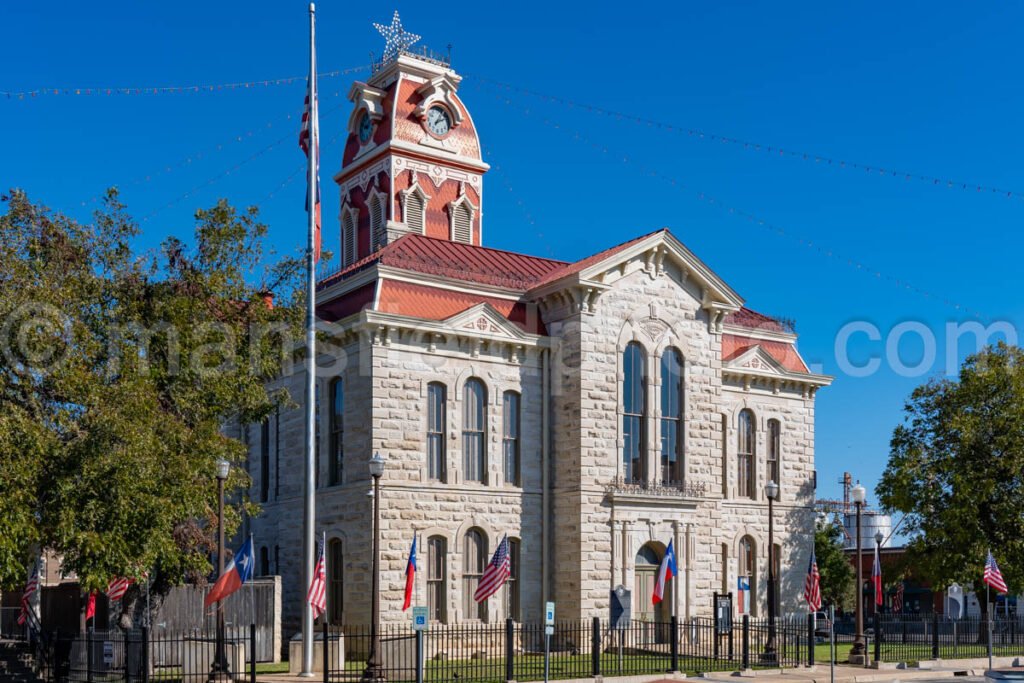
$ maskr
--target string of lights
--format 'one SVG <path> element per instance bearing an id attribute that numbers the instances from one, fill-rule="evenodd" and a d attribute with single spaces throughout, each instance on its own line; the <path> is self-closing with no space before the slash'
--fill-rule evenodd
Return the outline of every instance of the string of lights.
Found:
<path id="1" fill-rule="evenodd" d="M 648 167 L 632 158 L 613 151 L 603 144 L 594 142 L 577 130 L 542 116 L 538 119 L 529 108 L 517 105 L 509 98 L 501 94 L 494 94 L 495 99 L 511 107 L 518 106 L 524 115 L 540 120 L 547 126 L 569 135 L 572 139 L 624 164 L 634 166 L 643 174 L 664 181 L 681 192 L 686 192 L 700 201 L 716 207 L 776 235 L 793 241 L 821 255 L 881 280 L 887 281 L 899 288 L 941 303 L 946 306 L 978 318 L 984 318 L 983 314 L 948 298 L 917 286 L 907 280 L 883 272 L 856 259 L 847 257 L 815 241 L 794 233 L 781 226 L 753 213 L 733 206 L 707 193 L 694 189 L 675 178 Z"/>
<path id="2" fill-rule="evenodd" d="M 856 170 L 884 177 L 924 183 L 937 187 L 988 194 L 1013 199 L 1024 199 L 1024 192 L 995 187 L 978 183 L 955 180 L 932 175 L 898 170 L 883 165 L 865 164 L 830 156 L 746 140 L 693 128 L 668 123 L 540 92 L 475 75 L 472 75 L 474 81 L 502 89 L 507 92 L 514 92 L 552 103 L 647 127 L 687 136 L 697 140 L 717 142 L 734 146 L 750 151 L 842 169 Z"/>
<path id="3" fill-rule="evenodd" d="M 0 91 L 0 98 L 19 100 L 31 99 L 43 96 L 89 96 L 191 94 L 287 85 L 297 82 L 306 82 L 307 75 L 282 78 L 212 84 L 201 84 L 181 86 L 92 87 L 41 88 L 25 91 Z M 319 79 L 336 77 L 370 70 L 370 64 L 317 73 Z"/>

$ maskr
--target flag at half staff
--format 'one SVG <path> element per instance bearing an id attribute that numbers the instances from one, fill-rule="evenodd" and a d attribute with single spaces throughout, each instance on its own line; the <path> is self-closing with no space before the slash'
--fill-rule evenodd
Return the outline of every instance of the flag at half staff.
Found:
<path id="1" fill-rule="evenodd" d="M 670 541 L 660 564 L 652 596 L 652 604 L 656 605 L 663 601 L 665 587 L 668 580 L 678 575 L 678 569 L 672 541 Z"/>
<path id="2" fill-rule="evenodd" d="M 882 606 L 884 599 L 882 588 L 882 577 L 878 547 L 876 544 L 874 555 L 874 560 L 872 570 L 872 580 L 875 596 L 874 601 L 876 606 Z"/>
<path id="3" fill-rule="evenodd" d="M 995 560 L 989 550 L 983 574 L 983 582 L 1001 593 L 1007 593 L 1008 589 Z"/>
<path id="4" fill-rule="evenodd" d="M 816 561 L 816 556 L 813 547 L 809 563 L 804 589 L 804 598 L 811 612 L 816 612 L 821 609 L 820 575 Z"/>
<path id="5" fill-rule="evenodd" d="M 315 68 L 315 50 L 311 55 L 311 70 L 307 83 L 307 90 L 302 117 L 302 125 L 299 136 L 299 146 L 309 159 L 310 172 L 306 182 L 312 182 L 313 188 L 307 187 L 306 211 L 313 212 L 315 225 L 313 239 L 313 256 L 315 261 L 319 261 L 321 249 L 321 209 L 319 179 L 319 134 L 317 88 Z M 312 209 L 308 198 L 311 193 L 314 197 Z"/>
<path id="6" fill-rule="evenodd" d="M 254 557 L 251 536 L 241 547 L 235 555 L 204 600 L 204 608 L 208 608 L 209 606 L 226 598 L 239 589 L 246 581 L 250 581 L 253 577 Z"/>
<path id="7" fill-rule="evenodd" d="M 317 561 L 314 567 L 312 580 L 307 593 L 307 602 L 311 606 L 314 620 L 326 611 L 326 594 L 327 588 L 325 558 L 325 543 L 323 538 L 319 543 L 319 552 Z"/>
<path id="8" fill-rule="evenodd" d="M 506 582 L 510 574 L 510 560 L 507 536 L 505 535 L 499 544 L 491 560 L 480 579 L 479 584 L 474 594 L 474 600 L 479 603 L 491 596 Z"/>
<path id="9" fill-rule="evenodd" d="M 414 587 L 416 568 L 417 537 L 414 535 L 406 570 L 406 579 L 404 599 L 402 608 L 404 612 L 411 604 Z"/>

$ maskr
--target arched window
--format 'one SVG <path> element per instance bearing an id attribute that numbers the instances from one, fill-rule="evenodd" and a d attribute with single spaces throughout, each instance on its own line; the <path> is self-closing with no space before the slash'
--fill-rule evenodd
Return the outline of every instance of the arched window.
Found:
<path id="1" fill-rule="evenodd" d="M 259 576 L 268 576 L 270 573 L 269 549 L 265 546 L 261 546 L 259 552 Z"/>
<path id="2" fill-rule="evenodd" d="M 344 603 L 343 596 L 344 574 L 344 559 L 342 543 L 340 539 L 331 539 L 328 544 L 327 565 L 328 584 L 327 614 L 329 623 L 339 625 L 343 623 L 343 613 Z"/>
<path id="3" fill-rule="evenodd" d="M 486 390 L 483 384 L 479 379 L 474 378 L 467 381 L 464 388 L 464 403 L 462 436 L 464 461 L 464 481 L 486 482 L 486 458 Z"/>
<path id="4" fill-rule="evenodd" d="M 425 218 L 426 198 L 419 187 L 415 186 L 409 191 L 404 192 L 402 195 L 404 202 L 404 216 L 406 225 L 409 231 L 420 234 L 425 234 Z"/>
<path id="5" fill-rule="evenodd" d="M 463 556 L 463 618 L 484 620 L 486 616 L 486 607 L 487 601 L 476 602 L 473 598 L 487 562 L 486 554 L 487 550 L 483 533 L 477 529 L 470 529 L 464 537 Z"/>
<path id="6" fill-rule="evenodd" d="M 446 556 L 446 539 L 441 536 L 431 536 L 427 542 L 427 602 L 429 619 L 443 623 L 447 621 L 446 603 L 447 587 Z"/>
<path id="7" fill-rule="evenodd" d="M 383 247 L 386 240 L 386 211 L 384 195 L 378 193 L 370 196 L 368 203 L 370 222 L 371 253 Z"/>
<path id="8" fill-rule="evenodd" d="M 623 356 L 623 389 L 622 393 L 623 433 L 623 476 L 626 482 L 639 483 L 646 482 L 645 460 L 646 438 L 645 362 L 643 349 L 637 342 L 631 342 L 627 346 Z"/>
<path id="9" fill-rule="evenodd" d="M 740 541 L 739 546 L 738 569 L 737 574 L 738 614 L 754 614 L 752 607 L 757 594 L 756 583 L 756 566 L 755 545 L 753 539 L 745 535 Z"/>
<path id="10" fill-rule="evenodd" d="M 744 409 L 739 414 L 738 422 L 737 469 L 738 494 L 742 497 L 755 498 L 754 464 L 756 455 L 756 445 L 754 415 L 749 409 Z"/>
<path id="11" fill-rule="evenodd" d="M 508 542 L 510 567 L 510 573 L 507 582 L 508 587 L 509 617 L 517 621 L 521 621 L 520 576 L 520 549 L 521 545 L 519 540 L 510 538 Z"/>
<path id="12" fill-rule="evenodd" d="M 270 423 L 269 418 L 265 418 L 261 424 L 260 441 L 260 501 L 265 502 L 269 499 L 270 485 Z"/>
<path id="13" fill-rule="evenodd" d="M 661 358 L 661 476 L 663 485 L 681 485 L 685 479 L 683 412 L 683 369 L 681 353 L 674 349 L 667 349 Z"/>
<path id="14" fill-rule="evenodd" d="M 357 235 L 358 213 L 356 210 L 349 208 L 343 208 L 342 213 L 342 261 L 343 265 L 349 265 L 358 260 L 357 247 Z"/>
<path id="15" fill-rule="evenodd" d="M 504 477 L 506 483 L 520 486 L 520 395 L 513 391 L 506 391 L 503 397 L 503 443 Z"/>
<path id="16" fill-rule="evenodd" d="M 769 481 L 773 481 L 777 484 L 780 483 L 781 467 L 780 468 L 781 458 L 781 423 L 776 419 L 770 419 L 767 424 L 767 475 Z"/>
<path id="17" fill-rule="evenodd" d="M 343 382 L 341 378 L 336 378 L 331 383 L 330 388 L 331 412 L 330 417 L 329 486 L 342 483 L 344 458 L 343 445 L 344 423 L 344 395 Z"/>
<path id="18" fill-rule="evenodd" d="M 446 388 L 444 384 L 432 381 L 427 388 L 427 450 L 428 480 L 444 481 L 446 477 L 446 454 L 445 441 L 446 419 Z"/>

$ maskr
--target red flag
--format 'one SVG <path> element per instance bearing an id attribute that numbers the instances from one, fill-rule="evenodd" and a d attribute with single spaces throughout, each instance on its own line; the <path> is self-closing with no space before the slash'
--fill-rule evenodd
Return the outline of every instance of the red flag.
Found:
<path id="1" fill-rule="evenodd" d="M 872 579 L 875 595 L 875 605 L 879 606 L 883 605 L 882 580 L 880 562 L 878 550 L 878 546 L 876 544 L 872 572 Z"/>
<path id="2" fill-rule="evenodd" d="M 417 539 L 415 535 L 413 541 L 406 570 L 406 580 L 404 600 L 402 608 L 404 612 L 411 605 L 414 588 L 414 583 L 416 568 L 416 561 Z"/>
<path id="3" fill-rule="evenodd" d="M 96 591 L 91 591 L 88 596 L 86 609 L 85 616 L 86 621 L 88 621 L 95 618 L 96 602 Z"/>
<path id="4" fill-rule="evenodd" d="M 321 209 L 319 179 L 319 140 L 318 107 L 315 65 L 315 49 L 311 54 L 311 70 L 307 83 L 307 90 L 302 117 L 302 125 L 299 137 L 299 145 L 309 160 L 314 185 L 312 189 L 315 198 L 313 207 L 315 223 L 313 251 L 314 261 L 318 261 L 320 257 L 322 239 L 321 234 Z M 307 193 L 306 208 L 309 212 L 309 189 L 307 184 Z"/>

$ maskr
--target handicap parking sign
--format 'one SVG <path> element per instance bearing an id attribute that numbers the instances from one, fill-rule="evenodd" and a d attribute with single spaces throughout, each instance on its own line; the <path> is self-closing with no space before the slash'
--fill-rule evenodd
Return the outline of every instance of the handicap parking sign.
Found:
<path id="1" fill-rule="evenodd" d="M 413 607 L 412 617 L 413 619 L 413 630 L 427 630 L 428 626 L 428 611 L 427 607 Z"/>

